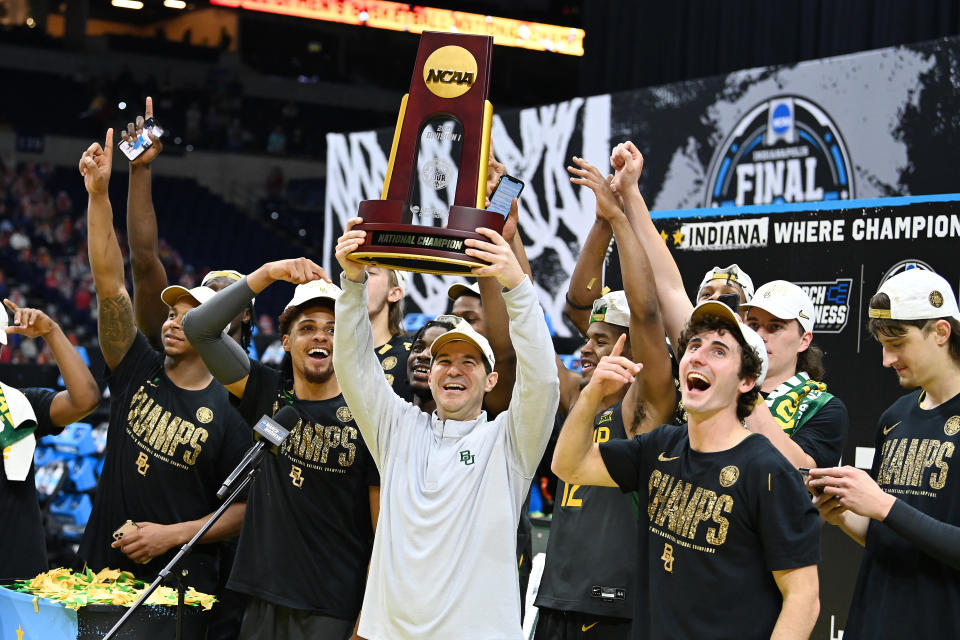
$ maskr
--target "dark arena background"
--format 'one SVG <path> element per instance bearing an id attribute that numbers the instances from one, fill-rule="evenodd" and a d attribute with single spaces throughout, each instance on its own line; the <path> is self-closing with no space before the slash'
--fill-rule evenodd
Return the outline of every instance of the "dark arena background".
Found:
<path id="1" fill-rule="evenodd" d="M 456 26 L 459 11 L 522 27 L 527 35 L 494 47 L 490 99 L 494 108 L 492 139 L 497 158 L 526 185 L 521 197 L 520 230 L 558 352 L 575 368 L 581 338 L 562 314 L 569 279 L 594 216 L 594 196 L 568 181 L 570 156 L 581 156 L 606 171 L 611 147 L 631 139 L 645 156 L 640 188 L 692 294 L 704 270 L 737 262 L 759 283 L 781 277 L 804 287 L 816 305 L 815 342 L 825 350 L 828 388 L 847 403 L 852 424 L 841 462 L 870 469 L 879 414 L 903 392 L 865 328 L 867 301 L 885 279 L 916 265 L 937 271 L 958 288 L 960 124 L 960 2 L 873 0 L 615 2 L 611 0 L 479 0 L 430 3 L 437 13 L 420 25 L 435 31 Z M 270 260 L 307 255 L 336 275 L 335 241 L 361 200 L 380 198 L 400 99 L 408 89 L 419 37 L 402 28 L 415 6 L 353 0 L 321 1 L 0 0 L 0 297 L 43 310 L 60 323 L 102 385 L 105 367 L 97 342 L 95 294 L 86 251 L 86 194 L 76 166 L 82 152 L 111 126 L 118 130 L 143 112 L 145 97 L 152 96 L 165 150 L 153 164 L 153 199 L 158 221 L 160 255 L 171 283 L 192 287 L 210 268 L 249 271 Z M 98 410 L 57 437 L 37 443 L 36 474 L 51 567 L 70 566 L 90 510 L 102 462 L 110 400 L 105 396 Z M 833 527 L 825 526 L 820 571 L 821 613 L 812 638 L 842 638 L 861 549 Z M 13 336 L 0 355 L 0 380 L 12 386 L 63 387 L 45 343 Z M 253 354 L 262 361 L 278 363 L 282 354 L 275 321 L 293 288 L 281 283 L 257 297 Z M 448 309 L 449 276 L 416 275 L 405 297 L 408 331 Z M 547 460 L 534 487 L 534 552 L 545 551 L 556 484 Z M 128 162 L 117 152 L 109 190 L 124 252 Z M 607 283 L 620 283 L 616 249 L 607 260 Z M 14 634 L 0 615 L 0 639 Z"/>

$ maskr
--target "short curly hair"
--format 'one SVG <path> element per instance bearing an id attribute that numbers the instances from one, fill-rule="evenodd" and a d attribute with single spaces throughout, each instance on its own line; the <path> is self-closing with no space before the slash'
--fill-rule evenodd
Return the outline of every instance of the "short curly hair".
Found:
<path id="1" fill-rule="evenodd" d="M 688 323 L 679 337 L 678 352 L 681 360 L 690 340 L 695 336 L 705 332 L 714 331 L 727 333 L 734 336 L 740 346 L 741 354 L 741 362 L 738 374 L 739 379 L 750 378 L 757 379 L 761 373 L 762 365 L 761 358 L 739 333 L 733 331 L 729 320 L 713 315 L 706 314 L 695 322 Z M 760 393 L 760 384 L 754 387 L 738 396 L 736 410 L 737 417 L 742 423 L 752 411 L 758 400 Z"/>

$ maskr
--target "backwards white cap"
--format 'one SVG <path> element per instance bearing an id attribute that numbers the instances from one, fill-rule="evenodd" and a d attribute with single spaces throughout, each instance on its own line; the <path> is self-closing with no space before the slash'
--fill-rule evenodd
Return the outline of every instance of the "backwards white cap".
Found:
<path id="1" fill-rule="evenodd" d="M 698 293 L 710 280 L 725 280 L 728 284 L 733 283 L 739 285 L 743 290 L 747 300 L 750 300 L 754 294 L 754 286 L 752 280 L 749 275 L 736 264 L 732 264 L 727 267 L 723 268 L 717 266 L 708 270 L 698 288 Z"/>
<path id="2" fill-rule="evenodd" d="M 876 293 L 885 293 L 890 301 L 890 310 L 869 308 L 868 315 L 872 318 L 883 318 L 897 320 L 923 320 L 950 317 L 960 320 L 960 311 L 951 286 L 944 278 L 935 272 L 919 268 L 913 268 L 893 276 L 881 285 Z"/>

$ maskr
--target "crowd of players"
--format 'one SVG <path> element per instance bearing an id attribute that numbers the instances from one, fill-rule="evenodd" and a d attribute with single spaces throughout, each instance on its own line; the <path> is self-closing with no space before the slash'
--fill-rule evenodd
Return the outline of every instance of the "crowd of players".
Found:
<path id="1" fill-rule="evenodd" d="M 596 194 L 596 216 L 569 285 L 565 313 L 584 336 L 581 374 L 568 370 L 554 353 L 517 227 L 516 201 L 502 231 L 477 229 L 486 240 L 467 240 L 467 254 L 488 264 L 474 270 L 477 284 L 450 286 L 451 309 L 408 337 L 401 328 L 406 274 L 351 261 L 366 234 L 350 219 L 337 245 L 339 284 L 307 257 L 271 262 L 246 275 L 228 268 L 208 274 L 197 287 L 167 286 L 150 192 L 150 165 L 163 148 L 159 143 L 131 164 L 127 223 L 134 292 L 128 293 L 108 190 L 116 142 L 112 129 L 84 152 L 78 165 L 88 194 L 88 254 L 99 306 L 98 341 L 107 365 L 111 407 L 105 465 L 78 555 L 79 567 L 124 569 L 151 580 L 219 505 L 215 492 L 252 443 L 252 424 L 286 411 L 289 435 L 275 455 L 266 457 L 249 491 L 208 531 L 184 562 L 189 584 L 221 598 L 209 620 L 209 638 L 518 639 L 531 552 L 525 501 L 555 424 L 563 423 L 551 463 L 561 481 L 537 600 L 536 638 L 808 638 L 818 617 L 821 521 L 836 525 L 866 549 L 844 637 L 953 637 L 960 633 L 960 565 L 956 474 L 948 474 L 960 425 L 960 308 L 947 280 L 930 271 L 910 270 L 887 280 L 869 302 L 869 328 L 908 393 L 881 416 L 872 472 L 838 466 L 849 423 L 845 404 L 826 389 L 822 351 L 813 342 L 814 305 L 799 286 L 777 279 L 757 287 L 738 264 L 708 270 L 691 302 L 676 264 L 655 228 L 639 190 L 643 156 L 630 141 L 611 150 L 612 176 L 575 157 L 570 180 Z M 33 492 L 33 442 L 94 410 L 100 398 L 95 382 L 53 319 L 6 301 L 12 314 L 5 333 L 45 337 L 62 371 L 67 390 L 57 393 L 1 386 L 3 460 L 0 581 L 28 578 L 46 569 L 40 515 Z M 278 321 L 286 358 L 278 369 L 247 357 L 254 297 L 278 280 L 298 285 Z M 602 285 L 605 255 L 612 237 L 618 243 L 623 291 L 608 291 Z M 488 192 L 506 169 L 490 157 Z M 118 537 L 113 532 L 128 519 L 135 524 Z M 121 133 L 137 136 L 143 118 Z"/>

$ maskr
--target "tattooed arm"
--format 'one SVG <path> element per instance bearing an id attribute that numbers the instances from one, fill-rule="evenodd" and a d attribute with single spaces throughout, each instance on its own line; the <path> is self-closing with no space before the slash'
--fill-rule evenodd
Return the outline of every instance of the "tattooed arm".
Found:
<path id="1" fill-rule="evenodd" d="M 119 243 L 113 225 L 113 214 L 108 192 L 109 180 L 112 168 L 113 140 L 113 129 L 108 129 L 103 147 L 95 142 L 84 153 L 78 166 L 88 193 L 88 253 L 98 299 L 98 330 L 100 347 L 108 366 L 112 369 L 120 363 L 132 344 L 136 335 L 136 328 L 131 300 L 125 287 L 123 261 Z"/>

